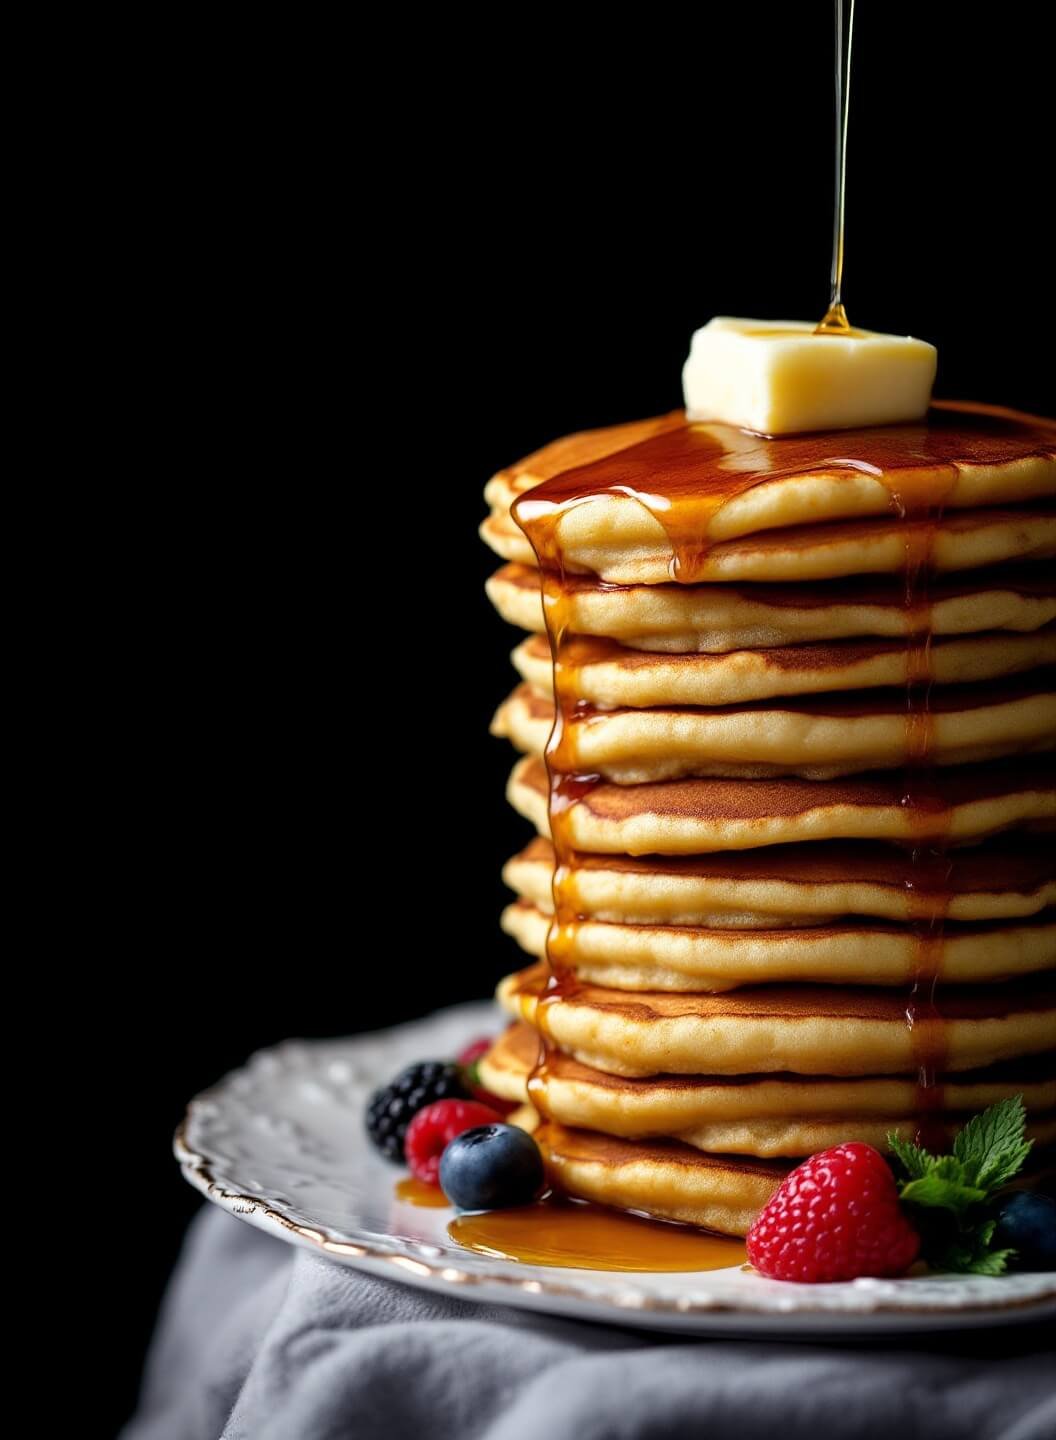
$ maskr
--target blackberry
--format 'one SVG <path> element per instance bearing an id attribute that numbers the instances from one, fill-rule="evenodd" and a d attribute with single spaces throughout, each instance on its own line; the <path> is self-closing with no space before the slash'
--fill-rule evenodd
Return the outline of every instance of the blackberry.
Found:
<path id="1" fill-rule="evenodd" d="M 400 1073 L 394 1081 L 374 1093 L 367 1106 L 366 1129 L 373 1144 L 388 1160 L 403 1164 L 406 1131 L 411 1121 L 420 1110 L 437 1100 L 466 1098 L 466 1093 L 457 1064 L 435 1061 L 427 1061 L 410 1066 Z"/>

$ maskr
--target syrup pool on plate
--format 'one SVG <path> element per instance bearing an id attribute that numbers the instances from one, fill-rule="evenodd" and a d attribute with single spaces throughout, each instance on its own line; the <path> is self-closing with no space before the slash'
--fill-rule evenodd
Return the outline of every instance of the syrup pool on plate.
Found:
<path id="1" fill-rule="evenodd" d="M 652 1220 L 584 1202 L 547 1199 L 528 1206 L 457 1216 L 448 1227 L 448 1235 L 463 1247 L 492 1257 L 536 1265 L 625 1272 L 697 1272 L 741 1266 L 747 1258 L 743 1241 L 675 1224 Z"/>
<path id="2" fill-rule="evenodd" d="M 425 1208 L 448 1208 L 449 1202 L 439 1186 L 426 1183 L 413 1177 L 408 1177 L 399 1181 L 395 1187 L 396 1200 Z"/>

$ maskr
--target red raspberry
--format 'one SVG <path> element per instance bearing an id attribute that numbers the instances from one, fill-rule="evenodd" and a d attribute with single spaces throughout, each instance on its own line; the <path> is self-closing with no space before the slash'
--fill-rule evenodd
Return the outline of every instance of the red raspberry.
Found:
<path id="1" fill-rule="evenodd" d="M 406 1134 L 404 1151 L 406 1160 L 414 1176 L 425 1183 L 437 1185 L 440 1159 L 447 1144 L 458 1135 L 474 1127 L 502 1122 L 502 1116 L 490 1107 L 473 1101 L 446 1099 L 431 1103 L 418 1112 L 411 1121 Z"/>
<path id="2" fill-rule="evenodd" d="M 790 1173 L 750 1228 L 746 1241 L 749 1260 L 761 1274 L 777 1279 L 802 1282 L 845 1281 L 864 1276 L 883 1277 L 901 1275 L 917 1257 L 921 1240 L 900 1209 L 894 1177 L 882 1155 L 867 1143 L 846 1143 L 813 1156 Z"/>
<path id="3" fill-rule="evenodd" d="M 469 1044 L 458 1054 L 456 1062 L 461 1068 L 470 1068 L 489 1051 L 494 1042 L 493 1037 L 480 1037 Z"/>
<path id="4" fill-rule="evenodd" d="M 479 1061 L 493 1046 L 494 1038 L 482 1037 L 467 1045 L 457 1058 L 456 1062 L 461 1070 L 464 1087 L 472 1097 L 483 1104 L 491 1106 L 504 1117 L 519 1107 L 516 1101 L 509 1101 L 493 1094 L 480 1083 Z"/>

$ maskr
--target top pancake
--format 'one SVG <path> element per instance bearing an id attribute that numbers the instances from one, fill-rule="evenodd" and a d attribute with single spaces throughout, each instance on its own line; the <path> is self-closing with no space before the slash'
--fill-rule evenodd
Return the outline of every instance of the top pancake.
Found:
<path id="1" fill-rule="evenodd" d="M 493 478 L 485 492 L 493 513 L 484 526 L 485 539 L 509 559 L 531 562 L 531 548 L 516 536 L 519 524 L 551 563 L 596 574 L 613 583 L 662 583 L 667 580 L 794 579 L 898 570 L 904 562 L 905 519 L 933 515 L 941 508 L 963 514 L 940 527 L 932 545 L 934 568 L 948 570 L 991 563 L 1016 555 L 1046 553 L 1053 540 L 1041 518 L 1019 533 L 1003 508 L 1056 496 L 1056 423 L 1005 410 L 936 405 L 922 423 L 771 440 L 726 425 L 687 423 L 679 414 L 562 440 Z M 986 522 L 965 523 L 964 511 L 1001 507 Z"/>
<path id="2" fill-rule="evenodd" d="M 762 437 L 733 426 L 687 421 L 683 411 L 559 438 L 495 475 L 485 488 L 485 500 L 497 511 L 507 511 L 522 494 L 554 481 L 553 494 L 591 489 L 594 467 L 604 464 L 604 482 L 646 492 L 661 478 L 683 479 L 689 472 L 696 487 L 703 465 L 747 479 L 713 516 L 706 539 L 719 542 L 773 528 L 892 513 L 892 494 L 909 500 L 933 489 L 932 476 L 941 477 L 944 506 L 954 510 L 1015 503 L 1056 495 L 1056 421 L 996 407 L 936 401 L 924 422 L 782 438 Z"/>

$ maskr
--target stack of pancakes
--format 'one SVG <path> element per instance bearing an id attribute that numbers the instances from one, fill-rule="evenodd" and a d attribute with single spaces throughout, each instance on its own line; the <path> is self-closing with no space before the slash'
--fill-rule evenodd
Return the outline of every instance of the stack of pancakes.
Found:
<path id="1" fill-rule="evenodd" d="M 935 407 L 924 424 L 769 441 L 726 426 L 687 424 L 682 414 L 562 439 L 492 479 L 483 537 L 506 561 L 487 586 L 499 613 L 529 633 L 512 656 L 522 681 L 498 710 L 493 728 L 524 753 L 511 774 L 508 799 L 539 833 L 503 872 L 517 897 L 502 922 L 535 962 L 501 983 L 500 998 L 517 1019 L 481 1065 L 489 1089 L 533 1106 L 552 1173 L 570 1194 L 741 1235 L 795 1159 L 850 1138 L 883 1146 L 889 1130 L 941 1144 L 974 1110 L 1021 1093 L 1039 1152 L 1056 1137 L 1056 692 L 1056 507 L 1056 424 L 1004 411 Z"/>

